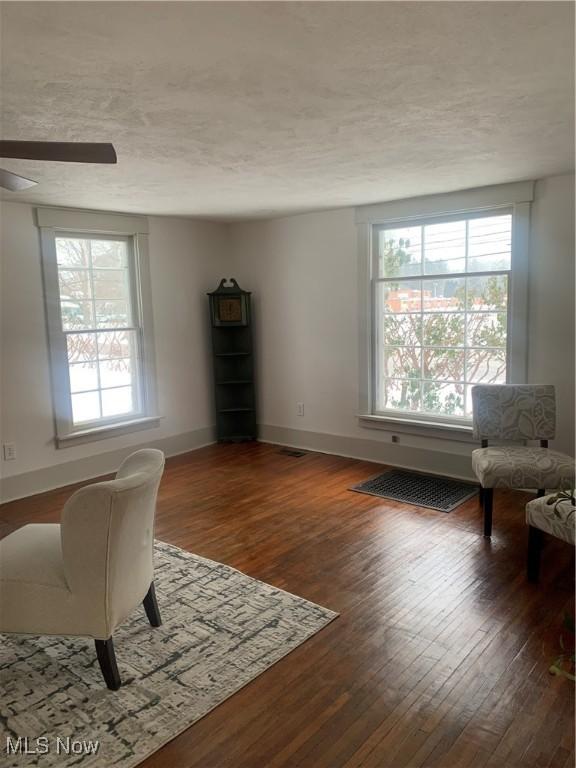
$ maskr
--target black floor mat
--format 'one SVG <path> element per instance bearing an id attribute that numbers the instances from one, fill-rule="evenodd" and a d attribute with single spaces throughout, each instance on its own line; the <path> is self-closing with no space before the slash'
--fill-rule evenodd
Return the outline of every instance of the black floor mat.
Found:
<path id="1" fill-rule="evenodd" d="M 401 470 L 391 470 L 351 487 L 351 490 L 367 494 L 395 500 L 448 513 L 465 501 L 478 493 L 478 486 L 467 482 L 437 476 L 433 476 Z"/>

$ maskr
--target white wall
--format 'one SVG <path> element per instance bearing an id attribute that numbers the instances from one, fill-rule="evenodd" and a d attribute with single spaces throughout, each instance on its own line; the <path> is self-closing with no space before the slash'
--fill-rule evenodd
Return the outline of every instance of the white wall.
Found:
<path id="1" fill-rule="evenodd" d="M 575 365 L 575 260 L 574 247 L 575 175 L 562 175 L 541 180 L 536 185 L 532 208 L 531 257 L 529 296 L 529 324 L 528 373 L 530 383 L 555 383 L 559 408 L 557 438 L 553 446 L 574 456 L 575 394 L 574 387 Z"/>
<path id="2" fill-rule="evenodd" d="M 356 262 L 356 233 L 353 208 L 238 225 L 232 231 L 235 266 L 233 271 L 242 286 L 253 291 L 257 350 L 258 386 L 260 403 L 259 422 L 267 424 L 342 434 L 353 434 L 357 407 L 358 359 L 358 324 Z M 305 402 L 305 417 L 296 416 L 296 404 Z"/>
<path id="3" fill-rule="evenodd" d="M 2 203 L 1 290 L 1 380 L 0 441 L 16 443 L 17 461 L 1 462 L 4 485 L 9 488 L 9 478 L 59 465 L 69 465 L 71 469 L 58 475 L 60 484 L 78 479 L 77 473 L 85 474 L 87 465 L 79 460 L 104 454 L 133 445 L 156 442 L 177 436 L 207 435 L 214 421 L 211 396 L 208 321 L 206 291 L 216 288 L 217 278 L 227 273 L 224 265 L 227 254 L 228 230 L 227 225 L 174 218 L 150 217 L 149 245 L 158 379 L 159 412 L 163 418 L 158 428 L 61 449 L 55 448 L 38 229 L 34 221 L 34 208 L 24 204 Z M 186 447 L 193 436 L 174 443 Z M 100 471 L 101 464 L 95 462 L 92 476 Z M 30 493 L 39 490 L 31 484 Z"/>
<path id="4" fill-rule="evenodd" d="M 359 397 L 357 247 L 353 208 L 236 225 L 231 232 L 235 275 L 243 286 L 255 292 L 255 312 L 258 348 L 259 418 L 264 438 L 290 441 L 301 446 L 349 453 L 400 465 L 410 464 L 423 470 L 451 472 L 456 475 L 470 475 L 469 455 L 473 445 L 464 442 L 401 434 L 398 444 L 391 444 L 391 432 L 360 427 L 357 418 Z M 530 289 L 530 320 L 529 381 L 554 383 L 557 387 L 559 408 L 557 448 L 572 452 L 574 440 L 574 295 L 573 176 L 559 176 L 536 183 L 532 220 L 532 243 Z M 305 417 L 297 416 L 296 402 L 305 402 Z"/>

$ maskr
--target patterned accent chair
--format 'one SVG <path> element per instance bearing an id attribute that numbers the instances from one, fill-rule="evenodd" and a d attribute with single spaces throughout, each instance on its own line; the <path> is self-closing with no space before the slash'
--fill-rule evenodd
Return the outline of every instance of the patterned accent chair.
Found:
<path id="1" fill-rule="evenodd" d="M 474 437 L 481 440 L 481 448 L 472 451 L 472 467 L 481 485 L 481 496 L 484 514 L 484 536 L 491 537 L 492 527 L 493 488 L 521 489 L 536 489 L 539 496 L 545 496 L 545 489 L 562 489 L 574 487 L 575 467 L 573 458 L 548 448 L 548 441 L 555 437 L 556 408 L 554 387 L 550 385 L 477 385 L 472 388 L 473 421 Z M 488 440 L 495 440 L 501 443 L 509 441 L 517 444 L 488 446 Z M 539 446 L 525 445 L 529 441 L 539 441 Z"/>
<path id="2" fill-rule="evenodd" d="M 114 480 L 87 485 L 74 493 L 64 506 L 60 524 L 27 524 L 0 541 L 0 633 L 83 636 L 94 639 L 97 656 L 105 682 L 112 691 L 121 686 L 112 639 L 113 632 L 141 602 L 152 626 L 160 626 L 161 620 L 155 596 L 153 566 L 154 522 L 157 493 L 164 467 L 164 455 L 160 450 L 144 449 L 134 453 L 123 462 Z"/>
<path id="3" fill-rule="evenodd" d="M 573 499 L 556 500 L 554 494 L 531 500 L 526 506 L 526 521 L 529 526 L 529 534 L 527 568 L 528 580 L 534 583 L 538 582 L 540 565 L 540 555 L 542 547 L 544 533 L 551 535 L 574 546 L 576 542 L 576 506 Z"/>

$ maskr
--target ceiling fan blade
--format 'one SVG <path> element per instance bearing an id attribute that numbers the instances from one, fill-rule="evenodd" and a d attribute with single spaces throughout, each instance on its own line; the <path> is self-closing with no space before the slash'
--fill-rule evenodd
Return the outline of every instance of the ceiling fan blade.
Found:
<path id="1" fill-rule="evenodd" d="M 0 169 L 0 186 L 10 191 L 21 191 L 29 188 L 37 184 L 39 182 L 34 181 L 2 169 Z"/>
<path id="2" fill-rule="evenodd" d="M 6 158 L 87 163 L 115 164 L 117 160 L 115 149 L 111 143 L 61 142 L 23 141 L 0 140 L 0 157 Z"/>

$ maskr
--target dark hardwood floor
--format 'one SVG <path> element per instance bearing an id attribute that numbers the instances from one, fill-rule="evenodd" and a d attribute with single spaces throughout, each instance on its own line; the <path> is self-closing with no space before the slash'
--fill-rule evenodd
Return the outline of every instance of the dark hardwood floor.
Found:
<path id="1" fill-rule="evenodd" d="M 484 540 L 478 502 L 473 499 L 448 515 L 351 492 L 347 488 L 381 469 L 372 463 L 311 453 L 299 459 L 283 455 L 273 445 L 249 444 L 212 446 L 168 461 L 158 503 L 157 538 L 239 569 L 339 612 L 342 616 L 143 763 L 144 768 L 274 768 L 289 766 L 308 768 L 525 767 L 574 766 L 574 695 L 572 682 L 551 676 L 547 669 L 557 654 L 563 612 L 573 610 L 574 570 L 573 549 L 561 542 L 550 539 L 543 552 L 540 585 L 527 584 L 525 573 L 527 536 L 523 510 L 528 494 L 504 491 L 495 495 L 493 538 Z M 0 537 L 28 522 L 56 521 L 72 487 L 0 506 Z M 117 647 L 118 661 L 122 666 L 122 649 Z"/>

